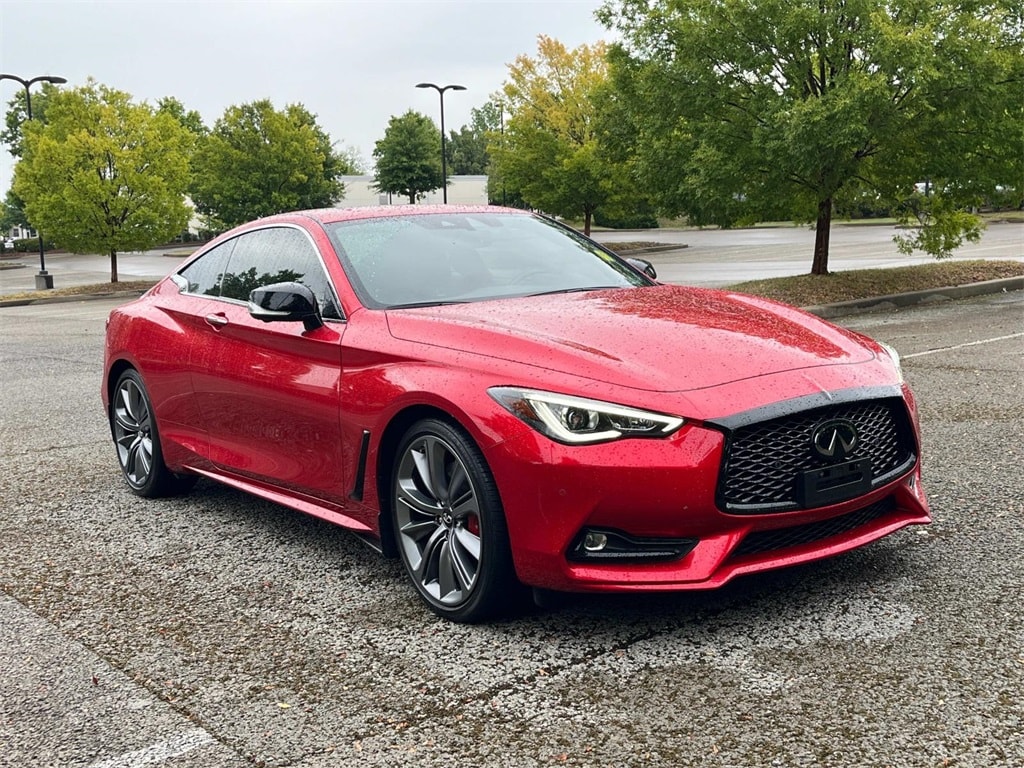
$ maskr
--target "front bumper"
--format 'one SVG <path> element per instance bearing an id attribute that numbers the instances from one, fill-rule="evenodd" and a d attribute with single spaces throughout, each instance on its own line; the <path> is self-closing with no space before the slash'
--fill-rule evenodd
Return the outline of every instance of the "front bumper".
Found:
<path id="1" fill-rule="evenodd" d="M 509 439 L 490 448 L 487 457 L 501 492 L 518 576 L 527 585 L 562 591 L 692 590 L 720 587 L 736 576 L 818 560 L 865 545 L 906 526 L 931 522 L 927 501 L 920 482 L 920 461 L 899 477 L 860 496 L 831 506 L 770 514 L 726 514 L 715 501 L 725 439 L 722 432 L 691 422 L 670 438 L 661 440 L 626 440 L 594 446 L 565 446 L 552 442 L 523 427 Z M 580 538 L 589 530 L 614 530 L 639 541 L 695 539 L 684 556 L 670 559 L 620 561 L 579 558 Z"/>

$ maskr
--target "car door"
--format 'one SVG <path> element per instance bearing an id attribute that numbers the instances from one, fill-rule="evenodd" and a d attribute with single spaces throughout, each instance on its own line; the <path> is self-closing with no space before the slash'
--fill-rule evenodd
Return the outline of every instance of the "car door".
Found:
<path id="1" fill-rule="evenodd" d="M 210 302 L 203 320 L 208 343 L 197 345 L 198 353 L 207 357 L 193 363 L 193 387 L 208 435 L 210 458 L 217 468 L 239 476 L 344 506 L 346 502 L 344 447 L 340 435 L 341 341 L 345 328 L 337 299 L 312 238 L 298 226 L 273 226 L 247 232 L 235 238 L 228 262 L 219 282 L 219 296 Z M 325 324 L 309 332 L 298 322 L 263 323 L 249 315 L 247 301 L 251 289 L 287 280 L 304 283 L 317 297 Z"/>

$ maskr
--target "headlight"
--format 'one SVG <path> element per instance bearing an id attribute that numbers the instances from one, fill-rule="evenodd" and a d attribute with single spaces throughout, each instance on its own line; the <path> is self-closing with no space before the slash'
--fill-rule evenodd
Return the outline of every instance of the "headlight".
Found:
<path id="1" fill-rule="evenodd" d="M 547 392 L 509 387 L 496 387 L 488 390 L 490 395 L 511 413 L 535 429 L 556 441 L 571 444 L 596 443 L 631 437 L 664 437 L 677 430 L 685 421 L 680 418 L 599 401 Z"/>
<path id="2" fill-rule="evenodd" d="M 899 353 L 891 346 L 885 343 L 876 340 L 876 342 L 883 348 L 890 358 L 897 372 L 900 384 L 903 382 L 903 375 L 901 365 L 901 361 Z"/>

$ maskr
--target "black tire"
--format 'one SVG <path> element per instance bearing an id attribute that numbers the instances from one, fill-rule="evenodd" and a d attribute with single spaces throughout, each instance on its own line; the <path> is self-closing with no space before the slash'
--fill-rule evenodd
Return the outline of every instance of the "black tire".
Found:
<path id="1" fill-rule="evenodd" d="M 152 406 L 142 378 L 135 369 L 127 369 L 120 375 L 113 390 L 108 417 L 122 473 L 130 489 L 139 496 L 150 498 L 185 493 L 193 487 L 198 478 L 194 475 L 177 475 L 168 470 L 163 460 L 158 428 Z"/>
<path id="2" fill-rule="evenodd" d="M 463 431 L 437 419 L 425 419 L 413 425 L 400 441 L 391 476 L 391 510 L 396 542 L 406 571 L 424 602 L 435 614 L 456 622 L 473 623 L 492 617 L 518 602 L 510 598 L 523 590 L 514 573 L 504 513 L 493 477 L 479 449 Z"/>

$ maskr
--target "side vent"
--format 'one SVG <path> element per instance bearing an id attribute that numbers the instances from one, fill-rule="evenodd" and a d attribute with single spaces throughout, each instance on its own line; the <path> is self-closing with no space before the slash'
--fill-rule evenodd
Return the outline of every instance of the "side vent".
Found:
<path id="1" fill-rule="evenodd" d="M 364 430 L 361 437 L 356 476 L 353 488 L 348 497 L 354 501 L 362 501 L 363 497 L 366 467 L 370 438 L 370 431 Z"/>

